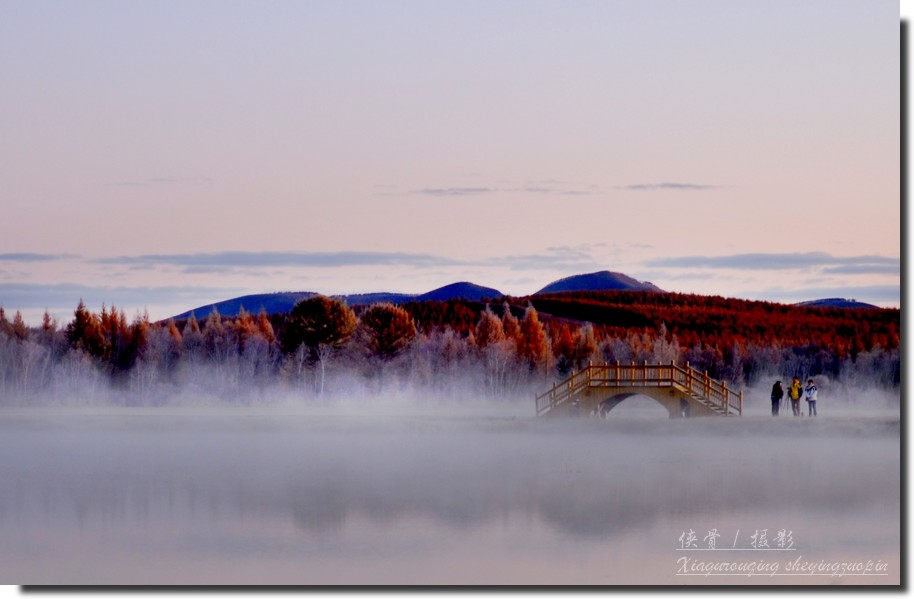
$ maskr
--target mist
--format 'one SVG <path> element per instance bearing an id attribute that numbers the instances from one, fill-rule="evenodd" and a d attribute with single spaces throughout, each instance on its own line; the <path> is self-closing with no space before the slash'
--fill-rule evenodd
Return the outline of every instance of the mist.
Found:
<path id="1" fill-rule="evenodd" d="M 663 406 L 643 395 L 628 398 L 603 418 L 536 418 L 534 397 L 575 368 L 633 347 L 613 341 L 599 349 L 590 328 L 581 329 L 574 359 L 558 360 L 541 332 L 538 358 L 530 359 L 489 310 L 466 338 L 446 329 L 420 335 L 396 354 L 368 351 L 366 343 L 283 351 L 264 320 L 242 319 L 225 329 L 216 314 L 201 331 L 187 324 L 182 336 L 171 325 L 149 328 L 142 351 L 128 352 L 131 336 L 119 333 L 94 353 L 69 345 L 55 328 L 4 337 L 0 358 L 0 581 L 18 584 L 701 584 L 897 584 L 900 579 L 900 403 L 896 351 L 860 354 L 833 379 L 816 370 L 818 362 L 788 359 L 744 360 L 737 351 L 723 365 L 745 397 L 743 416 L 671 419 Z M 859 560 L 886 563 L 888 571 L 859 577 L 691 578 L 677 569 L 684 550 L 685 533 L 696 533 L 695 545 L 719 537 L 732 551 L 746 551 L 751 536 L 790 537 L 795 546 L 747 556 L 776 560 L 786 571 L 788 555 L 825 562 Z M 810 372 L 819 387 L 818 417 L 770 416 L 770 388 L 775 379 L 790 380 L 783 372 Z M 661 335 L 624 359 L 677 361 L 680 351 Z"/>
<path id="2" fill-rule="evenodd" d="M 216 408 L 79 408 L 5 409 L 0 419 L 0 534 L 0 581 L 33 584 L 275 584 L 607 584 L 674 582 L 677 539 L 683 531 L 718 529 L 726 532 L 789 529 L 809 558 L 856 557 L 889 560 L 895 582 L 899 573 L 900 449 L 898 418 L 882 413 L 777 419 L 766 416 L 670 420 L 647 403 L 634 402 L 615 419 L 536 420 L 518 403 L 446 405 L 397 400 L 373 404 L 352 400 L 320 405 Z"/>

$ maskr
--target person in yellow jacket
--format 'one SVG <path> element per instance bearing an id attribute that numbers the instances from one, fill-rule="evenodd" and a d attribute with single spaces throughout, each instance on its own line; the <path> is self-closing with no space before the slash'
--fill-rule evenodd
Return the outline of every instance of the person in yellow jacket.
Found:
<path id="1" fill-rule="evenodd" d="M 799 378 L 798 377 L 794 377 L 791 385 L 788 387 L 787 394 L 790 399 L 792 410 L 794 416 L 801 416 L 800 399 L 803 394 L 803 388 Z"/>

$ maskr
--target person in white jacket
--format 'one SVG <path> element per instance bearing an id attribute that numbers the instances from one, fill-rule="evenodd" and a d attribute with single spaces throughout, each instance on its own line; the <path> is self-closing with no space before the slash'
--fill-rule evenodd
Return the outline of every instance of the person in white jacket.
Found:
<path id="1" fill-rule="evenodd" d="M 805 386 L 804 396 L 808 406 L 809 416 L 817 416 L 817 411 L 816 405 L 817 401 L 817 395 L 818 391 L 813 379 L 809 379 L 806 388 Z"/>

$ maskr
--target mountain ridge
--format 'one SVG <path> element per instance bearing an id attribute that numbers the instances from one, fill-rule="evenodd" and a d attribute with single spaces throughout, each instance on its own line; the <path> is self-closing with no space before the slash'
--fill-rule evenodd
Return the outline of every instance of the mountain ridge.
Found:
<path id="1" fill-rule="evenodd" d="M 500 290 L 461 280 L 420 294 L 410 294 L 390 292 L 382 292 L 355 294 L 338 294 L 329 296 L 344 301 L 352 306 L 386 302 L 400 304 L 410 302 L 462 300 L 474 301 L 497 300 L 506 296 Z M 223 316 L 236 316 L 242 307 L 249 312 L 258 312 L 261 308 L 269 314 L 289 312 L 296 302 L 321 294 L 310 291 L 252 294 L 203 305 L 171 317 L 176 320 L 187 319 L 193 313 L 198 319 L 205 318 L 215 308 Z M 664 293 L 662 289 L 647 281 L 640 281 L 622 273 L 605 270 L 575 275 L 556 280 L 527 297 L 569 292 L 608 291 L 646 291 Z M 795 306 L 858 309 L 871 309 L 880 307 L 861 302 L 839 298 L 826 298 L 795 303 Z"/>
<path id="2" fill-rule="evenodd" d="M 504 294 L 495 289 L 463 281 L 443 286 L 421 294 L 408 294 L 389 292 L 381 292 L 328 296 L 343 301 L 352 306 L 379 303 L 389 303 L 400 304 L 413 301 L 446 301 L 454 299 L 462 299 L 472 301 L 502 298 Z M 206 317 L 215 308 L 222 316 L 236 316 L 242 307 L 249 312 L 259 312 L 262 307 L 268 314 L 289 312 L 296 302 L 321 294 L 309 291 L 300 292 L 279 292 L 260 294 L 251 294 L 200 306 L 171 317 L 175 320 L 188 319 L 192 313 L 198 319 Z"/>

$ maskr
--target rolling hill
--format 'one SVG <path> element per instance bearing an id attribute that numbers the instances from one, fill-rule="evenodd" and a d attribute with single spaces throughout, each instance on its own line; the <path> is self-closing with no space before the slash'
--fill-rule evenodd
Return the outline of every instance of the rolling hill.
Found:
<path id="1" fill-rule="evenodd" d="M 850 299 L 838 298 L 827 298 L 796 303 L 793 305 L 804 307 L 831 308 L 862 309 L 879 309 L 879 307 L 874 305 Z"/>
<path id="2" fill-rule="evenodd" d="M 481 286 L 468 282 L 458 282 L 428 292 L 415 297 L 413 301 L 446 301 L 454 299 L 462 299 L 472 301 L 479 301 L 485 299 L 496 299 L 504 296 L 499 290 Z"/>
<path id="3" fill-rule="evenodd" d="M 311 292 L 279 292 L 277 293 L 247 295 L 201 306 L 172 317 L 176 320 L 187 319 L 193 313 L 198 320 L 204 318 L 212 312 L 214 308 L 223 316 L 236 316 L 242 307 L 249 312 L 257 313 L 262 308 L 269 314 L 288 312 L 299 301 L 318 294 Z"/>
<path id="4" fill-rule="evenodd" d="M 563 292 L 631 290 L 636 291 L 652 291 L 661 292 L 664 291 L 649 282 L 642 282 L 621 273 L 606 271 L 600 271 L 592 273 L 577 275 L 557 280 L 535 293 L 535 295 Z"/>
<path id="5" fill-rule="evenodd" d="M 493 300 L 504 296 L 496 289 L 481 286 L 468 282 L 458 282 L 421 294 L 404 294 L 383 292 L 332 296 L 345 301 L 351 306 L 387 302 L 397 304 L 416 301 L 446 301 L 456 299 L 478 301 L 489 298 Z M 247 295 L 201 306 L 172 317 L 176 320 L 189 318 L 192 313 L 199 319 L 205 318 L 215 308 L 222 316 L 236 316 L 242 306 L 246 311 L 256 313 L 262 308 L 269 314 L 284 313 L 289 311 L 297 302 L 317 294 L 313 292 L 280 292 L 276 293 Z"/>

